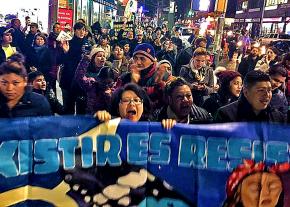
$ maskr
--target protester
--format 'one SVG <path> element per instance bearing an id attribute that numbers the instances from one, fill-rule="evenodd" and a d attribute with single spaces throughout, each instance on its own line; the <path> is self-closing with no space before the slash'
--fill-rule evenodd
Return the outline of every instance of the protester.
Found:
<path id="1" fill-rule="evenodd" d="M 258 45 L 253 44 L 251 50 L 250 55 L 246 56 L 242 59 L 240 65 L 239 63 L 238 72 L 242 75 L 243 79 L 247 73 L 255 69 L 257 63 L 260 59 L 259 54 L 260 48 L 256 46 Z"/>
<path id="2" fill-rule="evenodd" d="M 118 77 L 123 74 L 127 72 L 128 72 L 129 61 L 127 59 L 124 55 L 124 49 L 122 45 L 118 43 L 114 45 L 113 45 L 112 49 L 112 53 L 108 61 L 110 61 L 112 64 L 112 68 L 113 68 L 116 75 L 114 76 Z"/>
<path id="3" fill-rule="evenodd" d="M 267 73 L 269 72 L 269 68 L 275 64 L 277 64 L 279 61 L 279 57 L 280 53 L 278 49 L 274 47 L 269 47 L 266 52 L 266 55 L 265 55 L 258 61 L 256 65 L 255 70 L 260 70 Z"/>
<path id="4" fill-rule="evenodd" d="M 165 40 L 162 44 L 162 48 L 161 49 L 156 55 L 157 59 L 160 61 L 164 60 L 168 60 L 172 66 L 175 66 L 176 55 L 177 53 L 176 47 L 173 43 L 173 42 L 169 40 Z M 175 74 L 176 74 L 175 70 L 174 73 Z"/>
<path id="5" fill-rule="evenodd" d="M 19 48 L 20 52 L 21 52 L 26 55 L 27 49 L 25 42 L 25 35 L 21 30 L 21 21 L 17 18 L 15 18 L 11 20 L 11 28 L 13 28 L 12 39 L 13 40 L 11 45 L 15 47 Z"/>
<path id="6" fill-rule="evenodd" d="M 1 90 L 0 99 L 0 117 L 3 118 L 26 117 L 31 116 L 47 116 L 51 115 L 51 110 L 48 102 L 44 96 L 31 92 L 27 87 L 27 75 L 26 70 L 23 64 L 19 61 L 8 60 L 8 61 L 0 65 L 0 92 Z"/>
<path id="7" fill-rule="evenodd" d="M 202 107 L 205 109 L 214 116 L 219 108 L 233 102 L 237 100 L 240 95 L 240 93 L 242 89 L 242 81 L 241 74 L 237 72 L 233 71 L 231 71 L 225 70 L 227 71 L 222 71 L 217 74 L 219 84 L 219 88 L 217 92 L 218 93 L 212 93 L 208 99 L 206 99 Z"/>
<path id="8" fill-rule="evenodd" d="M 113 96 L 110 111 L 99 111 L 95 114 L 97 118 L 102 121 L 107 121 L 111 119 L 111 116 L 119 117 L 133 121 L 133 122 L 144 121 L 148 120 L 151 109 L 150 100 L 145 91 L 139 86 L 135 84 L 131 83 L 126 85 L 123 87 L 119 88 Z"/>
<path id="9" fill-rule="evenodd" d="M 286 97 L 284 88 L 280 88 L 283 87 L 285 85 L 285 81 L 288 75 L 286 70 L 282 65 L 278 64 L 270 67 L 269 71 L 270 81 L 271 79 L 272 93 L 272 98 L 270 104 L 271 107 L 276 109 L 279 110 L 287 119 L 288 105 L 287 99 Z"/>
<path id="10" fill-rule="evenodd" d="M 171 122 L 168 119 L 174 120 L 178 123 L 192 124 L 201 123 L 209 123 L 212 121 L 212 117 L 207 111 L 202 108 L 195 105 L 194 102 L 191 91 L 191 85 L 181 78 L 177 78 L 177 79 L 170 82 L 166 88 L 166 96 L 168 99 L 168 105 L 154 112 L 154 120 L 158 121 L 167 120 L 167 122 Z"/>
<path id="11" fill-rule="evenodd" d="M 46 36 L 42 33 L 37 33 L 35 36 L 32 47 L 32 50 L 30 54 L 31 64 L 30 71 L 34 71 L 37 70 L 43 73 L 46 80 L 50 80 L 49 78 L 50 74 L 49 73 L 51 69 L 52 65 L 52 54 L 47 45 L 47 41 Z"/>
<path id="12" fill-rule="evenodd" d="M 270 106 L 270 102 L 272 97 L 272 89 L 269 75 L 261 71 L 254 70 L 249 72 L 244 79 L 243 87 L 242 91 L 241 96 L 239 100 L 218 109 L 217 114 L 215 120 L 218 122 L 272 122 L 284 123 L 286 122 L 285 118 L 282 113 L 275 109 Z"/>
<path id="13" fill-rule="evenodd" d="M 64 109 L 62 105 L 58 100 L 54 92 L 50 86 L 49 85 L 48 86 L 43 73 L 39 71 L 35 71 L 28 74 L 28 84 L 32 87 L 32 91 L 38 94 L 40 94 L 46 97 L 50 105 L 51 109 L 53 113 L 61 115 L 64 114 Z"/>
<path id="14" fill-rule="evenodd" d="M 86 114 L 93 114 L 99 110 L 108 110 L 109 105 L 112 93 L 112 89 L 114 84 L 114 73 L 112 69 L 108 67 L 109 63 L 106 64 L 105 51 L 101 48 L 93 48 L 89 55 L 84 55 L 77 68 L 75 74 L 74 78 L 78 84 L 86 94 L 87 99 L 86 100 Z"/>
<path id="15" fill-rule="evenodd" d="M 18 49 L 17 48 L 12 46 L 11 44 L 13 40 L 12 33 L 14 31 L 12 28 L 8 29 L 4 27 L 0 27 L 0 42 L 1 46 L 0 51 L 0 64 L 4 62 L 10 57 L 18 51 Z"/>
<path id="16" fill-rule="evenodd" d="M 214 84 L 213 69 L 207 66 L 206 65 L 206 59 L 207 53 L 205 49 L 203 48 L 199 48 L 195 50 L 191 60 L 189 64 L 187 65 L 182 66 L 181 70 L 180 71 L 180 77 L 184 78 L 188 83 L 190 83 L 193 89 L 193 94 L 195 102 L 198 106 L 202 105 L 204 101 L 204 97 L 209 95 L 215 91 Z"/>
<path id="17" fill-rule="evenodd" d="M 83 51 L 84 46 L 87 41 L 85 37 L 86 26 L 82 23 L 79 22 L 74 25 L 74 34 L 73 38 L 69 42 L 65 41 L 62 42 L 62 46 L 64 53 L 62 60 L 64 66 L 61 75 L 60 82 L 60 86 L 62 90 L 63 102 L 65 109 L 66 114 L 84 114 L 85 112 L 84 107 L 85 109 L 85 94 L 77 84 L 73 80 L 75 73 L 77 67 L 82 57 L 82 54 L 86 51 Z"/>

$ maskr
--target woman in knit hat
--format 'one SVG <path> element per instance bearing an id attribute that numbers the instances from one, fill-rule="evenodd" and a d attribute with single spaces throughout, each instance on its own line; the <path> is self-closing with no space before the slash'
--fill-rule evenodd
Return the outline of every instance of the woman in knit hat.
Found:
<path id="1" fill-rule="evenodd" d="M 242 89 L 242 81 L 241 74 L 235 71 L 231 71 L 227 70 L 226 71 L 222 71 L 216 74 L 218 78 L 218 81 L 220 86 L 217 92 L 210 95 L 210 98 L 207 99 L 203 105 L 203 108 L 207 110 L 209 112 L 214 116 L 216 113 L 218 108 L 219 108 L 233 102 L 237 100 L 239 96 Z"/>
<path id="2" fill-rule="evenodd" d="M 101 48 L 97 47 L 92 49 L 89 55 L 84 55 L 77 68 L 75 75 L 75 79 L 81 88 L 86 92 L 87 100 L 86 106 L 86 111 L 88 114 L 92 114 L 99 110 L 104 110 L 108 109 L 108 107 L 111 97 L 114 84 L 114 80 L 115 78 L 113 70 L 110 63 L 106 61 L 105 55 L 105 51 Z"/>

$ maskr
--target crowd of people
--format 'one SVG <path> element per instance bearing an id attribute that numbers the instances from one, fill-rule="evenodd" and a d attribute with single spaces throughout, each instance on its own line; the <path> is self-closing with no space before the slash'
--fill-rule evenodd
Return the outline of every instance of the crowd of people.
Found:
<path id="1" fill-rule="evenodd" d="M 270 122 L 287 123 L 290 100 L 290 54 L 281 54 L 277 48 L 269 47 L 265 55 L 261 55 L 260 48 L 252 43 L 248 50 L 240 54 L 237 47 L 229 53 L 224 65 L 214 65 L 208 48 L 212 42 L 205 36 L 192 37 L 191 46 L 185 49 L 178 30 L 174 28 L 170 32 L 166 26 L 156 27 L 148 26 L 134 30 L 125 31 L 125 27 L 118 32 L 102 28 L 100 24 L 96 23 L 89 28 L 81 18 L 76 22 L 71 32 L 67 27 L 65 31 L 72 34 L 72 39 L 68 41 L 58 39 L 61 29 L 60 23 L 55 23 L 51 32 L 47 34 L 40 32 L 36 23 L 30 23 L 28 33 L 22 29 L 20 19 L 13 19 L 10 27 L 0 27 L 0 117 L 4 118 L 74 114 L 88 114 L 95 115 L 100 121 L 106 121 L 114 117 L 119 117 L 133 121 L 160 121 L 165 128 L 171 128 L 176 123 L 192 124 L 199 123 L 228 122 Z M 58 100 L 56 94 L 56 84 L 58 80 L 62 93 L 62 101 Z M 242 60 L 238 61 L 238 55 L 242 55 Z"/>

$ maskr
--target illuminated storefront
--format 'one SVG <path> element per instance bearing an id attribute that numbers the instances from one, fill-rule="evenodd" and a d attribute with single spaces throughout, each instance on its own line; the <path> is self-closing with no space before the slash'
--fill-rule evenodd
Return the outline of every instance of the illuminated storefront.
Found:
<path id="1" fill-rule="evenodd" d="M 11 18 L 15 17 L 19 18 L 23 27 L 25 24 L 25 17 L 28 16 L 30 17 L 32 22 L 38 23 L 39 27 L 42 31 L 47 32 L 48 28 L 48 8 L 49 0 L 42 0 L 38 1 L 34 0 L 8 0 L 10 1 L 5 1 L 0 7 L 0 24 L 1 26 L 5 26 L 11 19 Z"/>

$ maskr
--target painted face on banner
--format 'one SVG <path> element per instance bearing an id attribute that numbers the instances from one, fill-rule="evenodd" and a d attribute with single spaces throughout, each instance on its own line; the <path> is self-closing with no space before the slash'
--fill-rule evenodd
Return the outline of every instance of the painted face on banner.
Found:
<path id="1" fill-rule="evenodd" d="M 275 207 L 278 202 L 280 194 L 281 194 L 282 190 L 282 183 L 280 179 L 276 174 L 265 172 L 260 172 L 251 175 L 245 178 L 242 183 L 241 188 L 241 200 L 243 204 L 243 206 L 248 207 Z"/>

